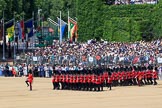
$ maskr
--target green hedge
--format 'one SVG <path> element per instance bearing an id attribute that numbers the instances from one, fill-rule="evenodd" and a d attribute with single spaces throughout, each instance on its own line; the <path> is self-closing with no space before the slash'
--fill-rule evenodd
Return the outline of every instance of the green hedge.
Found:
<path id="1" fill-rule="evenodd" d="M 162 36 L 162 26 L 161 28 L 162 20 L 162 5 L 161 0 L 159 4 L 155 5 L 146 4 L 138 5 L 114 5 L 110 6 L 106 5 L 100 0 L 88 0 L 86 1 L 82 0 L 78 0 L 78 14 L 77 14 L 79 26 L 79 40 L 82 41 L 86 41 L 87 39 L 96 38 L 102 38 L 111 41 L 120 41 L 124 42 L 142 40 L 140 39 L 150 40 L 158 38 Z"/>

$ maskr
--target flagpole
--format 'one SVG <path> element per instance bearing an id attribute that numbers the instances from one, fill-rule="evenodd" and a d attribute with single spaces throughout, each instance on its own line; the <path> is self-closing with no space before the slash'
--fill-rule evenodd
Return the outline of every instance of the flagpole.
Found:
<path id="1" fill-rule="evenodd" d="M 25 35 L 26 39 L 25 37 L 26 43 L 26 52 L 28 49 L 28 33 L 25 33 Z"/>
<path id="2" fill-rule="evenodd" d="M 15 43 L 15 36 L 16 38 L 15 33 L 15 29 L 14 31 L 14 65 L 15 63 L 16 58 L 16 54 Z M 14 30 L 15 28 L 15 12 L 14 14 Z"/>
<path id="3" fill-rule="evenodd" d="M 25 37 L 24 25 L 24 12 L 23 15 L 23 20 L 22 18 L 23 22 L 23 32 L 22 30 L 23 34 L 23 54 L 25 54 L 25 45 L 26 47 L 25 43 L 25 39 L 26 35 Z"/>
<path id="4" fill-rule="evenodd" d="M 68 39 L 70 38 L 70 34 L 69 31 L 70 33 L 70 29 L 69 16 L 69 9 L 68 12 Z"/>
<path id="5" fill-rule="evenodd" d="M 3 58 L 1 59 L 5 60 L 5 42 L 6 44 L 5 40 L 4 29 L 4 9 L 3 12 Z"/>
<path id="6" fill-rule="evenodd" d="M 19 35 L 16 34 L 17 42 L 17 53 L 16 51 L 17 55 L 19 51 L 19 38 L 20 40 Z M 19 28 L 16 28 L 17 27 L 18 27 L 18 22 L 18 20 L 16 23 L 16 26 L 15 28 L 17 30 Z"/>
<path id="7" fill-rule="evenodd" d="M 61 32 L 61 10 L 60 12 L 60 45 L 62 43 L 62 39 Z"/>
<path id="8" fill-rule="evenodd" d="M 35 39 L 34 34 L 34 12 L 32 13 L 33 23 L 33 31 L 32 44 L 32 51 L 33 53 L 34 45 L 34 37 Z"/>

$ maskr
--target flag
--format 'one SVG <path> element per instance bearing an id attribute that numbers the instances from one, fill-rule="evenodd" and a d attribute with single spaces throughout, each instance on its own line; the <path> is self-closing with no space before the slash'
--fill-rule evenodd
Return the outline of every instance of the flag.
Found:
<path id="1" fill-rule="evenodd" d="M 0 23 L 0 42 L 3 38 L 3 20 L 2 22 L 3 18 Z"/>
<path id="2" fill-rule="evenodd" d="M 58 20 L 59 27 L 58 32 L 60 31 L 60 26 L 61 26 L 61 38 L 60 36 L 61 40 L 63 37 L 63 33 L 64 35 L 65 28 L 67 24 L 67 23 L 62 20 L 59 19 L 61 18 L 57 18 Z M 61 21 L 61 25 L 60 25 L 60 21 Z"/>
<path id="3" fill-rule="evenodd" d="M 58 26 L 59 24 L 52 20 L 53 19 L 48 18 L 49 30 L 49 31 L 54 37 L 58 37 Z"/>
<path id="4" fill-rule="evenodd" d="M 22 39 L 25 39 L 25 35 L 24 28 L 24 20 L 21 20 L 20 23 L 22 34 L 21 33 Z"/>
<path id="5" fill-rule="evenodd" d="M 19 35 L 19 39 L 25 39 L 24 26 L 24 21 L 22 19 L 21 21 L 17 23 Z"/>
<path id="6" fill-rule="evenodd" d="M 69 21 L 68 19 L 69 23 L 69 25 L 68 25 L 70 29 L 69 30 L 70 34 L 69 32 L 70 35 L 70 38 L 73 39 L 75 35 L 75 38 L 78 38 L 77 30 L 78 30 L 77 22 L 73 19 L 69 17 Z"/>
<path id="7" fill-rule="evenodd" d="M 27 32 L 28 36 L 28 37 L 32 37 L 33 35 L 33 19 L 34 18 L 30 19 L 23 24 L 25 24 L 25 28 Z"/>
<path id="8" fill-rule="evenodd" d="M 17 24 L 18 30 L 18 34 L 20 40 L 22 37 L 22 31 L 21 26 L 19 21 Z"/>
<path id="9" fill-rule="evenodd" d="M 8 21 L 5 26 L 7 29 L 7 37 L 9 41 L 13 41 L 14 39 L 14 19 L 13 19 L 9 21 Z"/>

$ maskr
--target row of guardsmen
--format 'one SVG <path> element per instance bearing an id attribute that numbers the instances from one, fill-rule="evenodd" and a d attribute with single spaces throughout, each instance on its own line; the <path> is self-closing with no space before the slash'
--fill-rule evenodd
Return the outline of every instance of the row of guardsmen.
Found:
<path id="1" fill-rule="evenodd" d="M 72 71 L 54 71 L 52 79 L 53 89 L 70 90 L 74 90 L 93 91 L 103 91 L 103 87 L 108 87 L 111 91 L 111 87 L 114 86 L 123 86 L 140 85 L 138 86 L 146 85 L 150 85 L 152 84 L 157 85 L 156 79 L 157 81 L 158 77 L 157 67 L 149 66 L 148 67 L 142 66 L 123 66 L 125 67 L 120 66 L 122 67 L 117 67 L 101 68 L 97 68 Z"/>

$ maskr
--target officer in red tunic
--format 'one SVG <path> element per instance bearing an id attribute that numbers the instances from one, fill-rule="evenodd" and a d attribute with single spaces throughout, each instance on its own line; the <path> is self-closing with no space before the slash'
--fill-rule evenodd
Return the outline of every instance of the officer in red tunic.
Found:
<path id="1" fill-rule="evenodd" d="M 25 81 L 27 85 L 27 87 L 30 86 L 30 91 L 32 91 L 32 87 L 33 77 L 32 72 L 29 72 L 27 80 Z"/>

